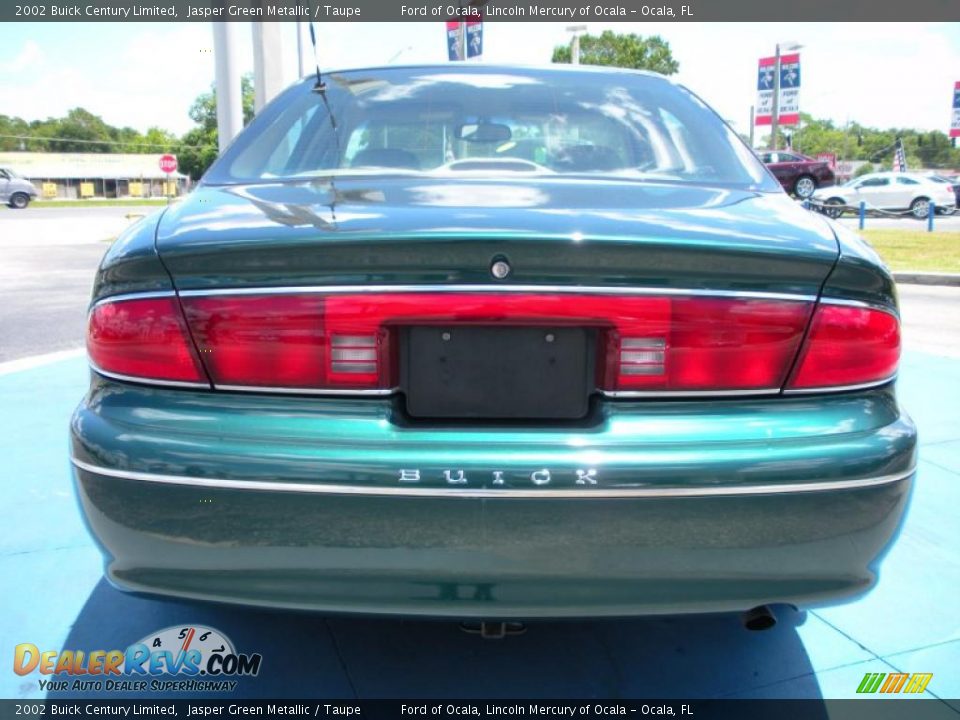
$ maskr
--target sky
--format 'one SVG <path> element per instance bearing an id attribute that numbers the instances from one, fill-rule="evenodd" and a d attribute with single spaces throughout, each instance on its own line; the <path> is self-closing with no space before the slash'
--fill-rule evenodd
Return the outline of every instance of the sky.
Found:
<path id="1" fill-rule="evenodd" d="M 748 134 L 750 106 L 755 103 L 758 58 L 773 54 L 775 43 L 800 42 L 802 69 L 801 110 L 843 125 L 850 121 L 878 127 L 912 127 L 925 131 L 948 131 L 953 83 L 960 80 L 960 23 L 772 23 L 590 23 L 587 31 L 596 34 L 606 29 L 664 37 L 680 67 L 677 79 L 702 97 L 739 131 Z M 210 89 L 214 74 L 212 30 L 210 23 L 10 23 L 0 24 L 0 113 L 32 120 L 62 115 L 80 105 L 115 126 L 131 126 L 142 131 L 153 125 L 181 134 L 193 125 L 186 112 L 197 95 Z M 323 69 L 446 61 L 446 43 L 443 23 L 317 23 L 319 61 Z M 554 46 L 570 41 L 564 23 L 488 22 L 485 28 L 483 62 L 533 64 L 548 63 Z M 297 74 L 296 25 L 282 23 L 284 78 L 291 83 Z M 244 71 L 253 71 L 251 27 L 245 23 L 233 23 Z"/>

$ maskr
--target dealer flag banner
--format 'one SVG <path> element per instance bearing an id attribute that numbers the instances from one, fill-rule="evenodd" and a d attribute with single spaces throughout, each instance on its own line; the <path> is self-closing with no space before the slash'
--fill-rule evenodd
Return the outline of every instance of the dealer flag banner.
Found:
<path id="1" fill-rule="evenodd" d="M 797 125 L 799 121 L 799 96 L 801 80 L 800 71 L 800 57 L 798 53 L 780 56 L 780 88 L 778 122 L 782 126 Z M 772 120 L 772 109 L 774 89 L 775 57 L 768 57 L 759 59 L 757 87 L 757 95 L 755 125 L 770 125 Z"/>
<path id="2" fill-rule="evenodd" d="M 466 52 L 468 60 L 469 59 L 482 57 L 483 47 L 483 23 L 482 19 L 465 20 L 466 42 Z"/>
<path id="3" fill-rule="evenodd" d="M 449 61 L 455 61 L 464 60 L 463 51 L 462 34 L 464 30 L 462 22 L 457 21 L 447 21 L 446 26 L 448 57 Z"/>
<path id="4" fill-rule="evenodd" d="M 955 83 L 953 94 L 952 117 L 950 132 L 950 137 L 960 137 L 960 80 Z"/>

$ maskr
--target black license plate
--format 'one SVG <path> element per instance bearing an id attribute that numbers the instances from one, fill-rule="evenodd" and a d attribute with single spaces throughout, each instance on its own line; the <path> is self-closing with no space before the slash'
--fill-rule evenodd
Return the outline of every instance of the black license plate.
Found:
<path id="1" fill-rule="evenodd" d="M 590 395 L 594 388 L 594 362 L 596 335 L 592 329 L 564 327 L 414 326 L 401 329 L 400 360 L 401 390 L 405 395 L 407 412 L 414 418 L 508 419 L 579 419 L 587 415 Z"/>

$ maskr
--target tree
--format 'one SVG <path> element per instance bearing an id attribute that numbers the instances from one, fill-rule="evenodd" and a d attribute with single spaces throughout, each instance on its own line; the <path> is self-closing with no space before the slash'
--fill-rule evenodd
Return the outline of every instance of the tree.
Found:
<path id="1" fill-rule="evenodd" d="M 658 35 L 645 37 L 634 34 L 619 34 L 608 30 L 597 36 L 587 34 L 580 36 L 580 60 L 583 64 L 609 66 L 655 71 L 665 75 L 673 75 L 678 71 L 679 65 L 672 55 L 669 44 Z M 554 47 L 552 63 L 571 63 L 571 49 L 568 44 Z"/>
<path id="2" fill-rule="evenodd" d="M 20 138 L 30 134 L 29 124 L 21 118 L 3 115 L 0 115 L 0 151 L 15 151 L 26 147 L 26 141 Z"/>
<path id="3" fill-rule="evenodd" d="M 205 129 L 210 130 L 217 130 L 216 97 L 215 86 L 211 85 L 211 91 L 199 95 L 189 109 L 188 114 L 193 121 Z M 241 95 L 243 119 L 244 125 L 248 124 L 254 115 L 254 95 L 253 76 L 246 73 L 241 79 Z"/>
<path id="4" fill-rule="evenodd" d="M 181 144 L 177 150 L 179 166 L 178 170 L 195 180 L 199 179 L 217 157 L 219 141 L 218 140 L 215 87 L 211 86 L 211 90 L 197 97 L 188 112 L 189 116 L 199 126 L 187 132 L 181 139 Z M 253 78 L 249 73 L 241 78 L 241 93 L 244 125 L 248 124 L 254 115 L 254 93 Z"/>

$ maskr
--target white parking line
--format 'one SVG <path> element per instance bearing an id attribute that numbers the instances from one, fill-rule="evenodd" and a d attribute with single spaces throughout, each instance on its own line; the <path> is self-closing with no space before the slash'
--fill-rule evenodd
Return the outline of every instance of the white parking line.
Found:
<path id="1" fill-rule="evenodd" d="M 74 348 L 74 349 L 59 351 L 17 359 L 0 363 L 0 376 L 6 375 L 28 369 L 82 356 L 85 352 L 85 348 Z"/>

